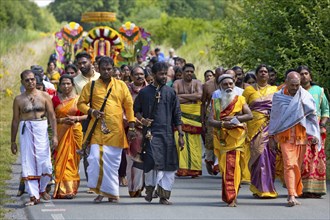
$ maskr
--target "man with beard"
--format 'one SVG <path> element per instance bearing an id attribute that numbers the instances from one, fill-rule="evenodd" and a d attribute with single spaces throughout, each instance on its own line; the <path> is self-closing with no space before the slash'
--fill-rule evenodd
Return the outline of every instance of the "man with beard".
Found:
<path id="1" fill-rule="evenodd" d="M 237 207 L 237 197 L 241 178 L 240 157 L 240 153 L 244 151 L 244 144 L 247 130 L 244 122 L 251 120 L 253 116 L 243 96 L 236 95 L 233 91 L 235 86 L 233 77 L 229 74 L 222 74 L 219 78 L 221 97 L 212 100 L 212 110 L 208 119 L 210 126 L 214 127 L 214 151 L 220 162 L 222 177 L 222 200 L 227 203 L 231 207 Z"/>
<path id="2" fill-rule="evenodd" d="M 186 146 L 185 150 L 180 152 L 179 157 L 179 169 L 177 172 L 177 176 L 186 176 L 197 177 L 202 174 L 202 137 L 201 139 L 202 127 L 200 118 L 201 110 L 200 111 L 201 105 L 200 101 L 202 94 L 202 85 L 200 81 L 193 79 L 195 68 L 193 64 L 187 63 L 183 68 L 183 79 L 174 81 L 173 87 L 179 98 L 180 106 L 182 113 L 183 130 L 185 133 L 186 142 Z"/>
<path id="3" fill-rule="evenodd" d="M 321 151 L 320 130 L 317 117 L 315 101 L 312 95 L 300 86 L 301 78 L 298 72 L 293 71 L 288 74 L 286 79 L 285 86 L 279 91 L 275 93 L 272 100 L 273 104 L 271 110 L 269 128 L 269 145 L 274 152 L 277 148 L 277 142 L 280 146 L 283 158 L 284 172 L 284 177 L 288 193 L 288 206 L 290 207 L 301 204 L 296 199 L 296 197 L 302 195 L 302 189 L 303 187 L 301 173 L 301 168 L 307 144 L 309 143 L 314 151 Z"/>
<path id="4" fill-rule="evenodd" d="M 95 81 L 92 104 L 90 105 L 91 88 L 92 82 L 87 83 L 83 89 L 77 104 L 79 109 L 82 113 L 90 115 L 92 118 L 86 133 L 90 132 L 96 119 L 98 119 L 97 124 L 90 141 L 90 153 L 88 157 L 88 161 L 89 165 L 87 170 L 88 174 L 88 185 L 98 196 L 94 199 L 94 203 L 101 203 L 104 196 L 108 197 L 109 202 L 118 202 L 119 198 L 119 179 L 118 171 L 121 160 L 122 150 L 129 147 L 125 133 L 123 118 L 124 111 L 129 125 L 127 136 L 129 140 L 135 139 L 135 121 L 133 109 L 133 101 L 126 84 L 122 81 L 111 77 L 114 70 L 114 61 L 109 57 L 104 56 L 99 61 L 100 78 Z M 104 105 L 104 109 L 100 108 Z"/>
<path id="5" fill-rule="evenodd" d="M 26 70 L 21 73 L 21 82 L 25 89 L 25 92 L 15 97 L 13 108 L 13 116 L 11 128 L 11 150 L 13 154 L 17 154 L 17 149 L 16 138 L 18 130 L 20 134 L 20 140 L 22 163 L 22 177 L 25 181 L 25 184 L 31 200 L 25 204 L 28 206 L 39 204 L 40 199 L 40 195 L 44 200 L 48 200 L 52 197 L 46 192 L 46 187 L 52 176 L 52 168 L 48 135 L 47 129 L 48 127 L 47 119 L 49 120 L 53 133 L 52 140 L 53 148 L 56 148 L 58 144 L 57 134 L 56 119 L 51 99 L 47 93 L 36 89 L 36 75 L 30 70 Z"/>
<path id="6" fill-rule="evenodd" d="M 204 84 L 203 87 L 201 102 L 201 117 L 203 134 L 204 138 L 205 152 L 205 162 L 207 170 L 210 175 L 216 175 L 217 171 L 213 169 L 215 160 L 213 150 L 214 152 L 213 141 L 213 128 L 210 126 L 206 125 L 206 121 L 208 120 L 209 110 L 209 106 L 211 102 L 212 94 L 212 93 L 218 89 L 218 85 L 217 81 L 218 77 L 224 73 L 224 68 L 222 67 L 218 67 L 215 71 L 215 77 L 209 81 Z"/>
<path id="7" fill-rule="evenodd" d="M 77 65 L 78 68 L 81 72 L 81 74 L 77 75 L 74 79 L 75 84 L 75 88 L 78 95 L 80 95 L 83 88 L 87 83 L 93 80 L 97 80 L 99 78 L 100 74 L 94 70 L 93 71 L 91 60 L 91 56 L 86 52 L 81 52 L 76 55 Z"/>
<path id="8" fill-rule="evenodd" d="M 93 71 L 91 60 L 91 56 L 86 52 L 81 52 L 76 55 L 77 65 L 78 69 L 82 72 L 75 77 L 74 78 L 74 83 L 75 89 L 78 95 L 80 95 L 83 88 L 88 82 L 97 80 L 100 76 L 100 74 L 94 70 Z M 88 175 L 87 170 L 88 164 L 87 157 L 85 154 L 83 157 L 83 162 L 86 179 L 88 182 Z M 87 189 L 87 193 L 92 193 L 92 191 Z M 100 59 L 99 56 L 98 59 Z"/>
<path id="9" fill-rule="evenodd" d="M 152 66 L 152 73 L 154 77 L 154 82 L 140 91 L 134 102 L 134 110 L 137 120 L 143 123 L 143 128 L 144 142 L 143 167 L 145 174 L 145 179 L 146 193 L 145 200 L 151 202 L 154 189 L 157 185 L 157 194 L 160 198 L 159 203 L 167 205 L 173 204 L 169 200 L 175 177 L 175 172 L 178 168 L 178 154 L 175 142 L 174 133 L 174 126 L 178 131 L 178 144 L 181 151 L 184 145 L 183 134 L 181 126 L 181 114 L 179 101 L 174 90 L 170 87 L 166 86 L 166 78 L 168 66 L 165 62 L 159 62 Z"/>
<path id="10" fill-rule="evenodd" d="M 242 179 L 241 184 L 249 184 L 250 182 L 251 177 L 250 176 L 250 172 L 248 167 L 248 163 L 250 158 L 250 148 L 249 143 L 246 143 L 244 149 L 244 151 L 241 151 L 240 155 L 241 159 L 240 158 L 240 163 L 242 174 Z M 235 85 L 233 89 L 233 93 L 239 96 L 243 94 L 244 90 L 241 88 Z M 222 94 L 221 89 L 217 89 L 212 95 L 212 99 L 216 99 L 221 98 Z M 225 70 L 225 74 L 228 74 L 232 76 L 235 82 L 237 79 L 236 74 L 234 70 L 230 69 Z M 218 161 L 216 157 L 215 164 L 213 170 L 217 171 L 215 172 L 219 172 L 219 170 Z M 219 82 L 218 80 L 218 84 L 220 84 Z"/>

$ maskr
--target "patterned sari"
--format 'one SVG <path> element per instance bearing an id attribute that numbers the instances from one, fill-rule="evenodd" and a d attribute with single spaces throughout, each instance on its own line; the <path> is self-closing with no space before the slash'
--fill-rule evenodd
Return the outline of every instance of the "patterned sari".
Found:
<path id="1" fill-rule="evenodd" d="M 269 197 L 273 198 L 278 196 L 274 185 L 275 175 L 275 169 L 276 153 L 271 150 L 268 144 L 269 139 L 268 132 L 269 120 L 273 94 L 277 91 L 277 87 L 267 85 L 265 88 L 256 89 L 252 86 L 247 87 L 244 91 L 243 96 L 245 96 L 247 102 L 253 114 L 253 119 L 247 122 L 248 128 L 248 141 L 250 141 L 250 150 L 251 154 L 250 156 L 249 167 L 251 174 L 251 182 L 250 189 L 255 196 L 260 197 Z"/>
<path id="2" fill-rule="evenodd" d="M 319 196 L 325 195 L 327 190 L 326 187 L 326 163 L 325 146 L 325 142 L 326 136 L 325 134 L 321 136 L 322 140 L 321 151 L 314 150 L 310 145 L 307 145 L 302 171 L 303 193 L 311 193 L 315 194 Z M 328 101 L 324 93 L 323 88 L 318 86 L 314 85 L 308 91 L 313 97 L 316 103 L 318 117 L 320 118 L 325 117 L 329 117 L 329 106 Z"/>
<path id="3" fill-rule="evenodd" d="M 54 157 L 55 163 L 55 187 L 53 197 L 59 199 L 68 198 L 76 195 L 80 183 L 79 168 L 80 156 L 76 152 L 77 149 L 81 149 L 82 145 L 82 137 L 83 139 L 82 127 L 80 123 L 76 123 L 72 125 L 62 124 L 57 123 L 57 127 L 58 139 L 59 141 L 57 149 L 55 149 Z M 81 114 L 77 108 L 78 97 L 63 101 L 60 101 L 56 95 L 53 99 L 56 117 L 61 118 L 69 116 L 75 116 Z"/>

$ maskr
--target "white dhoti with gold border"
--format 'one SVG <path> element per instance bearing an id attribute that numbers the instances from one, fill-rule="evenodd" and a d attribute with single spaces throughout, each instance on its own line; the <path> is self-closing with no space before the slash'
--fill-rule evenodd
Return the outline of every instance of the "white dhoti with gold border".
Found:
<path id="1" fill-rule="evenodd" d="M 52 175 L 52 169 L 50 149 L 49 145 L 48 130 L 47 131 L 48 125 L 47 120 L 38 120 L 34 121 L 21 121 L 19 130 L 20 134 L 20 147 L 21 153 L 22 173 L 22 177 L 25 181 L 26 187 L 30 197 L 40 198 L 39 194 L 44 192 L 48 183 L 51 179 Z"/>
<path id="2" fill-rule="evenodd" d="M 88 182 L 87 186 L 93 191 L 97 194 L 110 198 L 115 199 L 119 199 L 119 178 L 118 171 L 120 164 L 121 160 L 122 148 L 103 145 L 93 144 L 91 146 L 90 153 L 87 159 L 89 164 L 87 169 L 88 177 Z"/>

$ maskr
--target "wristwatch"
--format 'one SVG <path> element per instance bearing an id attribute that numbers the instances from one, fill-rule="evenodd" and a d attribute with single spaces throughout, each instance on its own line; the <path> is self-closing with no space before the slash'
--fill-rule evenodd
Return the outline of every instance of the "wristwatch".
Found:
<path id="1" fill-rule="evenodd" d="M 180 136 L 183 137 L 184 135 L 184 133 L 182 132 L 179 132 L 178 134 L 180 138 Z"/>

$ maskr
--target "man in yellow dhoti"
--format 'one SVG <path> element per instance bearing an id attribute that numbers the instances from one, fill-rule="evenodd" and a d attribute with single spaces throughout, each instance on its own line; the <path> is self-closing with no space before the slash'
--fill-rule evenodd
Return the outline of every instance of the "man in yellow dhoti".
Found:
<path id="1" fill-rule="evenodd" d="M 214 152 L 219 160 L 220 170 L 222 173 L 222 200 L 227 203 L 231 207 L 237 207 L 237 196 L 239 187 L 241 180 L 240 155 L 244 150 L 244 144 L 246 136 L 246 125 L 242 123 L 253 118 L 251 111 L 247 105 L 244 97 L 236 95 L 233 91 L 235 85 L 233 77 L 229 74 L 224 74 L 219 77 L 221 95 L 219 98 L 213 97 L 212 104 L 212 110 L 209 119 L 209 123 L 214 129 Z"/>
<path id="2" fill-rule="evenodd" d="M 121 161 L 122 149 L 129 147 L 125 133 L 123 119 L 123 112 L 125 111 L 126 116 L 129 126 L 127 135 L 129 139 L 135 138 L 135 119 L 133 109 L 133 104 L 132 97 L 125 83 L 124 82 L 111 77 L 114 70 L 114 61 L 108 57 L 102 57 L 99 61 L 99 70 L 101 75 L 99 79 L 95 81 L 95 85 L 93 95 L 92 105 L 88 106 L 90 99 L 91 82 L 87 84 L 83 89 L 80 97 L 78 101 L 78 109 L 85 114 L 91 115 L 92 119 L 86 133 L 89 133 L 96 119 L 99 119 L 91 140 L 90 153 L 88 157 L 88 161 L 89 165 L 87 169 L 88 175 L 88 185 L 95 193 L 99 194 L 94 200 L 95 203 L 100 203 L 104 196 L 108 197 L 109 202 L 118 202 L 119 196 L 119 184 L 118 171 Z M 101 107 L 106 100 L 105 108 L 101 112 Z M 107 99 L 109 92 L 110 94 Z"/>
<path id="3" fill-rule="evenodd" d="M 192 78 L 194 74 L 195 68 L 193 64 L 187 63 L 183 68 L 183 79 L 174 81 L 173 87 L 177 94 L 179 98 L 182 115 L 181 119 L 183 123 L 182 128 L 185 134 L 185 138 L 184 138 L 186 145 L 185 149 L 181 151 L 178 151 L 179 155 L 179 168 L 177 172 L 177 176 L 189 176 L 196 177 L 202 174 L 202 140 L 201 135 L 202 131 L 202 127 L 200 115 L 201 104 L 200 102 L 202 94 L 202 85 L 200 81 Z M 178 143 L 178 135 L 175 135 L 176 139 L 176 143 Z"/>

